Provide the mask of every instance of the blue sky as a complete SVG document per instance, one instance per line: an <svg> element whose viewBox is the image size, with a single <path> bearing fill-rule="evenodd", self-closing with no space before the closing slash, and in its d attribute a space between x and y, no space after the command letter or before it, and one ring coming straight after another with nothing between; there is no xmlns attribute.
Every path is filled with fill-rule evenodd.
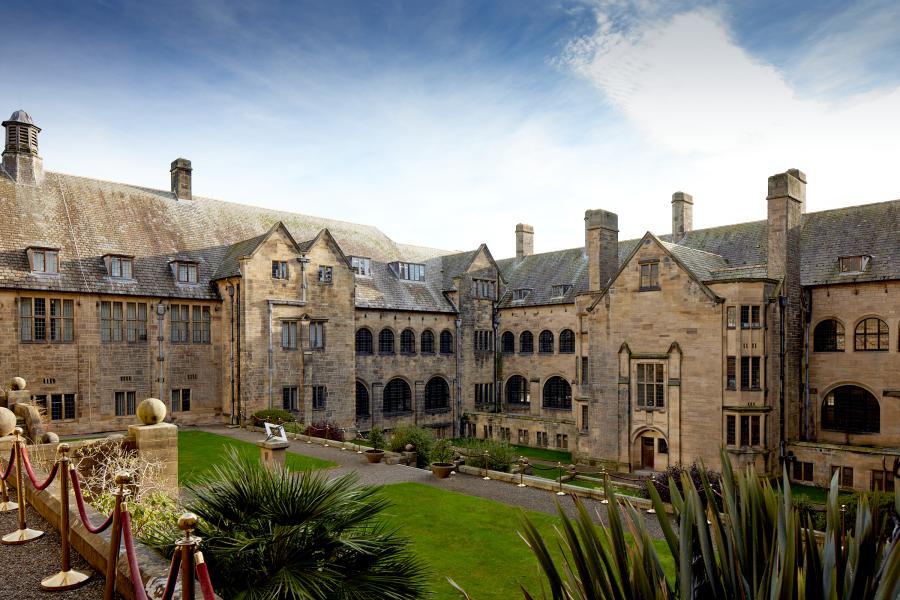
<svg viewBox="0 0 900 600"><path fill-rule="evenodd" d="M7 113L24 107L42 128L41 147L47 169L166 189L169 162L180 155L193 160L195 194L376 225L398 241L459 250L487 242L497 257L512 255L514 224L533 223L538 252L582 245L583 210L600 207L619 213L622 238L670 231L670 194L679 189L695 195L695 227L764 218L766 176L795 166L808 172L810 210L899 198L897 143L900 131L900 4L879 0L860 2L653 2L648 0L440 2L38 2L7 5L0 49L8 66L1 85Z"/></svg>

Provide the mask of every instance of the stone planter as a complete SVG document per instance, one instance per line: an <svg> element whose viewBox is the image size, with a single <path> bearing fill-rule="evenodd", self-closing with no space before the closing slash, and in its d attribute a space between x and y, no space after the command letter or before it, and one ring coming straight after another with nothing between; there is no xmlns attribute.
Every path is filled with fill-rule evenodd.
<svg viewBox="0 0 900 600"><path fill-rule="evenodd" d="M384 450L378 450L370 449L364 453L369 463L380 463L384 455Z"/></svg>
<svg viewBox="0 0 900 600"><path fill-rule="evenodd" d="M437 478L442 479L449 477L450 473L454 470L455 466L453 463L432 463L431 468L433 473Z"/></svg>

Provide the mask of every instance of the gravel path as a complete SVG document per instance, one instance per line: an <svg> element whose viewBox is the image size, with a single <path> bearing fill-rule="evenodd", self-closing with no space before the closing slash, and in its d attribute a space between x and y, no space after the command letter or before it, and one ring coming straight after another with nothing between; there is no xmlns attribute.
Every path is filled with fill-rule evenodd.
<svg viewBox="0 0 900 600"><path fill-rule="evenodd" d="M46 600L50 598L81 600L102 600L105 582L103 575L95 572L80 555L72 551L72 565L75 570L93 575L87 584L79 589L49 594L40 588L41 580L60 571L61 539L57 531L29 507L27 515L29 528L45 531L44 536L22 545L0 545L0 562L3 566L3 572L0 576L0 597L19 600ZM17 529L17 511L0 513L0 532L4 535Z"/></svg>
<svg viewBox="0 0 900 600"><path fill-rule="evenodd" d="M440 480L433 476L430 471L401 465L369 464L364 457L352 451L292 440L289 451L338 463L339 466L325 471L328 476L337 476L352 471L359 476L361 483L368 485L383 485L406 482L414 482L493 500L526 509L555 515L558 500L570 516L576 514L573 501L568 497L559 497L550 491L533 488L519 488L513 484L495 480L485 481L478 477L455 473L448 479ZM232 429L222 426L200 428L205 431L254 443L264 438L262 434L241 429ZM581 498L591 514L598 516L601 522L606 522L606 506L595 500ZM651 538L663 538L658 521L654 516L642 513Z"/></svg>

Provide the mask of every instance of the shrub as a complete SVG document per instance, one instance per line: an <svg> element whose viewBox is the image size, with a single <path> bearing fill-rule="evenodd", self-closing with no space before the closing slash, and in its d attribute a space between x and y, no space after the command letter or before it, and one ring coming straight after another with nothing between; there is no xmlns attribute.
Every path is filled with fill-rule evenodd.
<svg viewBox="0 0 900 600"><path fill-rule="evenodd" d="M281 468L271 469L263 467L257 458L244 457L232 450L228 459L216 465L189 488L187 509L200 517L196 532L203 540L202 548L215 589L223 598L282 600L302 598L307 600L348 599L375 599L410 600L428 597L427 571L412 551L410 542L385 525L383 515L390 505L375 486L359 486L354 473L332 478L317 474L298 475ZM173 550L171 535L166 550Z"/></svg>
<svg viewBox="0 0 900 600"><path fill-rule="evenodd" d="M439 439L434 444L431 451L431 463L450 463L453 459L455 454L449 439Z"/></svg>
<svg viewBox="0 0 900 600"><path fill-rule="evenodd" d="M157 546L160 540L170 541L179 534L178 519L183 513L180 506L166 494L159 492L153 492L142 497L139 501L129 499L128 508L132 518L132 529L134 534L139 540L152 546ZM111 513L115 504L115 496L111 493L105 492L99 496L91 498L90 503L99 512L104 515Z"/></svg>
<svg viewBox="0 0 900 600"><path fill-rule="evenodd" d="M722 489L721 480L721 474L706 468L695 462L688 467L679 464L670 467L665 471L655 474L644 481L643 492L649 497L649 488L653 487L665 503L671 503L670 481L674 484L680 494L684 496L683 481L683 475L687 476L696 491L702 492L704 475L708 480L716 498L721 498ZM701 495L701 499L705 501L705 497Z"/></svg>
<svg viewBox="0 0 900 600"><path fill-rule="evenodd" d="M320 421L309 425L306 430L306 435L308 436L343 442L344 438L344 434L343 430L332 422Z"/></svg>
<svg viewBox="0 0 900 600"><path fill-rule="evenodd" d="M369 443L373 450L382 450L385 445L385 439L383 431L381 428L376 426L371 429L368 434L367 439Z"/></svg>
<svg viewBox="0 0 900 600"><path fill-rule="evenodd" d="M262 426L265 421L273 424L281 424L295 421L294 416L288 411L280 409L265 409L253 413L252 418L254 425L258 426Z"/></svg>
<svg viewBox="0 0 900 600"><path fill-rule="evenodd" d="M488 468L492 470L509 472L513 464L515 464L518 456L514 447L507 442L498 440L469 438L458 441L458 445L465 460L466 465L478 468L485 468L485 461L484 452L488 452Z"/></svg>
<svg viewBox="0 0 900 600"><path fill-rule="evenodd" d="M407 444L412 444L417 454L417 466L421 468L427 467L430 463L430 454L432 446L434 442L433 430L414 426L403 426L394 429L388 443L388 447L391 451L398 452L404 451Z"/></svg>

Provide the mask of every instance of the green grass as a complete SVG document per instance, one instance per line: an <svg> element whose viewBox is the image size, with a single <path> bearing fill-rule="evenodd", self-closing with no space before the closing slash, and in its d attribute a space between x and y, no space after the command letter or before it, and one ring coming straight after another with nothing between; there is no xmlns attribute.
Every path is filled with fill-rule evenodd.
<svg viewBox="0 0 900 600"><path fill-rule="evenodd" d="M395 504L388 512L389 524L398 528L400 532L413 540L414 551L432 568L432 586L438 600L457 600L461 597L446 580L449 576L476 600L505 600L522 597L520 583L533 593L540 590L541 580L535 558L517 532L522 529L522 509L482 498L474 497L416 483L404 483L385 486L384 493ZM555 556L559 557L553 526L559 519L543 513L527 512L529 516L543 534ZM674 565L664 540L655 540L654 544L663 556L663 565L670 579L674 578Z"/></svg>
<svg viewBox="0 0 900 600"><path fill-rule="evenodd" d="M819 504L823 504L827 501L828 489L813 486L791 483L791 492L794 499L803 499L809 502Z"/></svg>
<svg viewBox="0 0 900 600"><path fill-rule="evenodd" d="M543 448L537 448L526 446L512 445L517 454L529 458L554 462L560 462L566 465L570 464L572 461L571 453L562 451Z"/></svg>
<svg viewBox="0 0 900 600"><path fill-rule="evenodd" d="M254 444L224 436L196 430L180 430L178 436L179 468L179 484L183 485L195 480L202 474L210 469L212 465L222 461L228 448L234 448L242 455L259 457L259 448ZM334 467L336 463L294 453L288 452L286 458L286 466L291 470L304 471Z"/></svg>

